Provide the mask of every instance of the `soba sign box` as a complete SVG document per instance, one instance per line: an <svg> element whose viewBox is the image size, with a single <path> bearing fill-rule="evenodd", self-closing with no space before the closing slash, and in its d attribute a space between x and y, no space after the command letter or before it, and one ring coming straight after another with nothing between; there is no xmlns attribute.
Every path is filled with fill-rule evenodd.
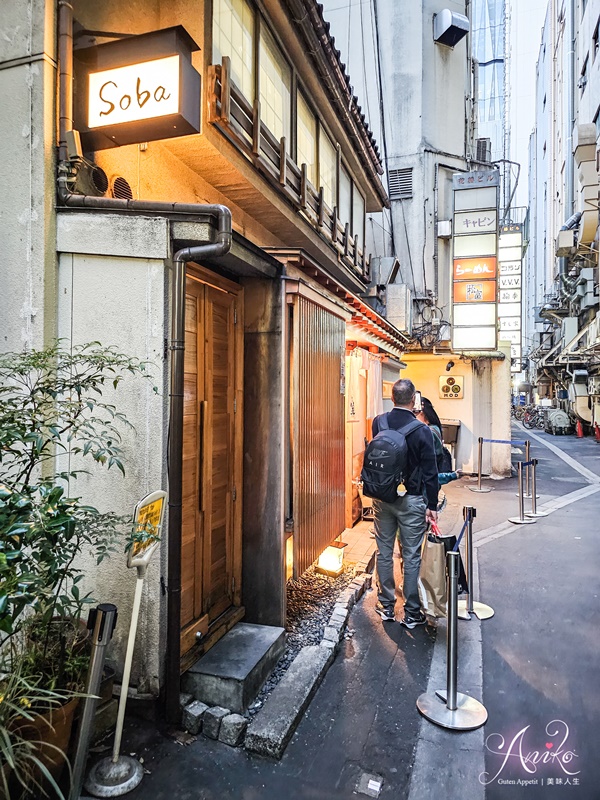
<svg viewBox="0 0 600 800"><path fill-rule="evenodd" d="M175 137L200 132L201 77L191 64L191 53L199 48L182 26L131 37L75 52L77 67L76 74L76 126L79 130L85 150L97 150L122 145Z"/></svg>

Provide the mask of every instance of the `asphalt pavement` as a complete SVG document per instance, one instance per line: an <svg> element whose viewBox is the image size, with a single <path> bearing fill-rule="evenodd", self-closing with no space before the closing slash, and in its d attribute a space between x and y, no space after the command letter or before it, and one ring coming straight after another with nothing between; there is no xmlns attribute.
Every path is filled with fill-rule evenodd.
<svg viewBox="0 0 600 800"><path fill-rule="evenodd" d="M146 722L128 726L126 750L143 757L147 773L140 787L129 795L134 800L342 800L371 796L360 790L379 785L379 797L397 800L527 800L572 798L600 800L600 753L596 740L600 719L600 694L596 687L600 662L599 589L600 446L591 439L552 436L515 429L514 439L532 438L531 456L538 459L538 506L552 511L533 525L517 526L505 521L517 513L516 478L490 482L492 493L472 494L468 478L447 486L448 506L441 516L441 527L448 532L460 531L464 504L478 509L474 530L476 580L473 595L494 608L495 616L488 620L459 621L459 690L483 702L489 719L478 731L459 733L444 730L422 718L415 707L419 694L445 686L446 627L406 630L398 623L383 623L375 613L375 591L368 592L352 612L349 623L352 634L344 643L280 762L269 761L200 737L185 747L154 731ZM524 457L519 448L513 448L515 461Z"/></svg>

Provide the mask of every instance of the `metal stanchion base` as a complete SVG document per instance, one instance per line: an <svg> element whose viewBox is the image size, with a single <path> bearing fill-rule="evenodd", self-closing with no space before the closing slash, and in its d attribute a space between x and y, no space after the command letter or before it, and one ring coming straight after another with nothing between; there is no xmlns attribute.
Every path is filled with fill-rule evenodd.
<svg viewBox="0 0 600 800"><path fill-rule="evenodd" d="M421 694L416 703L419 712L428 720L442 727L454 730L471 730L481 727L487 721L488 715L486 708L475 699L467 695L457 692L457 707L454 711L448 709L446 703L446 692L439 690L434 695L426 693Z"/></svg>
<svg viewBox="0 0 600 800"><path fill-rule="evenodd" d="M92 767L84 785L86 790L95 797L118 797L131 791L139 785L144 775L144 769L141 763L132 757L120 755L117 762L113 762L112 757L107 757L98 762Z"/></svg>
<svg viewBox="0 0 600 800"><path fill-rule="evenodd" d="M468 486L470 487L466 487L471 491L477 493L488 493L492 491L492 487L480 487L482 488Z"/></svg>
<svg viewBox="0 0 600 800"><path fill-rule="evenodd" d="M489 606L477 601L473 601L473 613L477 616L479 620L488 619L494 615L494 610ZM458 616L462 619L470 619L470 615L467 609L468 600L458 600Z"/></svg>
<svg viewBox="0 0 600 800"><path fill-rule="evenodd" d="M522 518L518 518L514 517L516 518L508 518L507 522L508 521L515 524L531 524L536 522L536 520L534 519L528 518L520 519Z"/></svg>
<svg viewBox="0 0 600 800"><path fill-rule="evenodd" d="M551 512L541 512L537 511L539 512L525 512L525 516L527 517L536 518L540 518L548 516Z"/></svg>

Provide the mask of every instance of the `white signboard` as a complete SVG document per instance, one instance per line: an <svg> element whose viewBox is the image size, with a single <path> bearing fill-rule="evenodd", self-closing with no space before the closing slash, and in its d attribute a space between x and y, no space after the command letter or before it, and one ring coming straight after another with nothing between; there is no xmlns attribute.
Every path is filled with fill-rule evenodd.
<svg viewBox="0 0 600 800"><path fill-rule="evenodd" d="M455 235L462 234L490 232L495 233L497 225L497 214L496 210L486 210L482 211L475 211L455 213L454 218L454 231Z"/></svg>
<svg viewBox="0 0 600 800"><path fill-rule="evenodd" d="M521 289L504 289L499 291L499 303L513 303L520 302L521 298Z"/></svg>
<svg viewBox="0 0 600 800"><path fill-rule="evenodd" d="M180 87L180 55L174 55L155 60L89 74L88 103L88 127L91 129L104 126L138 121L175 114L179 113Z"/></svg>
<svg viewBox="0 0 600 800"><path fill-rule="evenodd" d="M500 262L499 269L500 275L521 275L521 261L508 261L506 262Z"/></svg>
<svg viewBox="0 0 600 800"><path fill-rule="evenodd" d="M499 289L520 288L521 286L521 275L501 275L499 278Z"/></svg>

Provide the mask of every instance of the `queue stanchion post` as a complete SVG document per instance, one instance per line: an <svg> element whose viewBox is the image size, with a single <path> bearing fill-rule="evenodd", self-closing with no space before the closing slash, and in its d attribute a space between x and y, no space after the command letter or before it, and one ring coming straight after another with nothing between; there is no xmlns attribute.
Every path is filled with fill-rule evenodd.
<svg viewBox="0 0 600 800"><path fill-rule="evenodd" d="M532 469L530 455L530 440L525 440L525 480L524 499L531 499L532 495L531 493L532 473Z"/></svg>
<svg viewBox="0 0 600 800"><path fill-rule="evenodd" d="M473 520L476 516L476 509L472 507L466 506L463 509L463 517L467 523L465 553L468 590L468 600L458 600L458 616L462 619L470 620L470 615L475 614L480 620L491 618L494 614L494 610L489 606L473 599L474 572L473 567Z"/></svg>
<svg viewBox="0 0 600 800"><path fill-rule="evenodd" d="M530 512L526 512L526 517L539 518L548 516L550 512L542 511L537 511L537 498L539 497L536 493L537 488L536 473L538 463L538 459L533 459L531 468L532 472L532 494L531 498L532 502L532 507Z"/></svg>
<svg viewBox="0 0 600 800"><path fill-rule="evenodd" d="M507 520L515 524L531 524L536 522L536 520L525 516L524 507L523 480L523 462L518 462L518 483L519 513L519 517L512 517Z"/></svg>
<svg viewBox="0 0 600 800"><path fill-rule="evenodd" d="M458 577L460 556L458 551L449 551L446 556L448 609L447 624L447 681L445 690L436 690L434 694L424 693L419 696L416 704L420 713L431 722L445 728L460 731L472 730L481 727L487 720L488 714L486 709L478 700L457 691L458 643Z"/></svg>
<svg viewBox="0 0 600 800"><path fill-rule="evenodd" d="M492 489L489 487L482 487L482 462L483 448L484 438L479 436L478 441L478 481L476 487L468 487L471 491L481 493L489 493Z"/></svg>

